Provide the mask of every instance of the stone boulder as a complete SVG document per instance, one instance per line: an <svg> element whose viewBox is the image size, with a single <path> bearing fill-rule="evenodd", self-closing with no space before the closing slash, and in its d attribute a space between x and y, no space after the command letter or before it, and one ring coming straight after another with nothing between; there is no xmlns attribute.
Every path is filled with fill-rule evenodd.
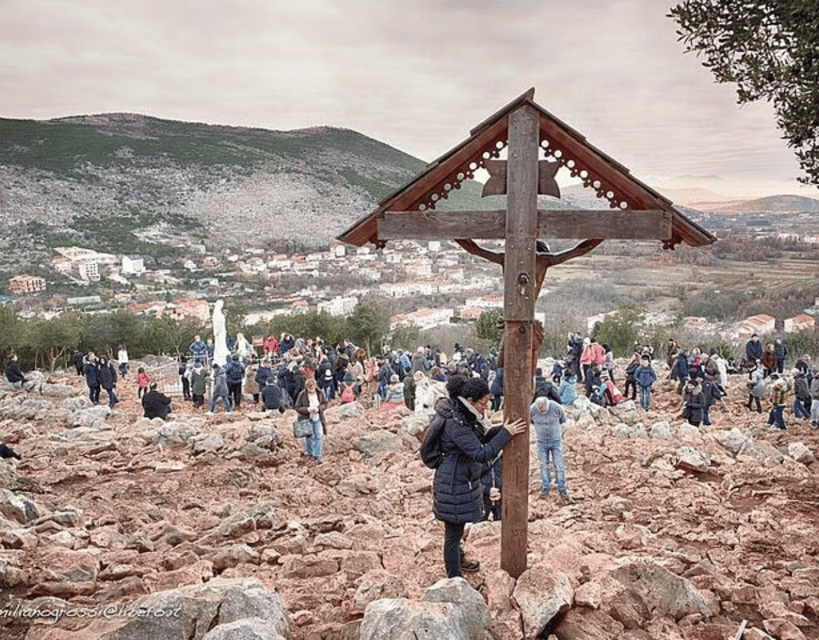
<svg viewBox="0 0 819 640"><path fill-rule="evenodd" d="M251 425L244 435L246 441L255 445L261 448L269 448L273 445L277 446L281 446L283 442L283 438L280 432L275 426L268 424L261 423Z"/></svg>
<svg viewBox="0 0 819 640"><path fill-rule="evenodd" d="M384 452L395 451L401 451L403 447L401 437L386 430L379 430L370 433L358 439L355 443L355 448L363 455L367 457L373 457Z"/></svg>
<svg viewBox="0 0 819 640"><path fill-rule="evenodd" d="M815 461L815 457L812 451L802 442L792 442L794 443L789 443L787 448L788 456L800 463L809 464Z"/></svg>
<svg viewBox="0 0 819 640"><path fill-rule="evenodd" d="M290 635L291 623L286 609L281 599L275 591L268 590L258 578L244 578L226 579L217 577L207 582L150 594L139 599L132 606L134 611L156 612L155 614L121 619L121 626L99 637L109 640L152 640L159 638L166 640L202 640L206 637L210 640L225 638L259 638L263 640L278 640L278 637L286 638ZM258 629L263 621L269 635L248 635L251 629ZM227 632L243 628L246 635L232 635ZM223 625L235 625L217 634L213 633ZM247 625L236 625L241 621L248 621Z"/></svg>
<svg viewBox="0 0 819 640"><path fill-rule="evenodd" d="M426 416L412 414L414 415L403 417L400 422L400 433L415 439L420 442L423 434L430 422L430 418Z"/></svg>
<svg viewBox="0 0 819 640"><path fill-rule="evenodd" d="M53 416L54 408L54 404L49 400L35 396L19 396L8 402L3 402L2 414L14 420L45 420Z"/></svg>
<svg viewBox="0 0 819 640"><path fill-rule="evenodd" d="M401 598L384 598L373 601L366 608L360 629L359 640L408 640L412 638L420 638L456 640L480 640L484 637L486 624L490 621L488 611L481 595L461 578L443 579L427 589L421 601L414 601Z"/></svg>
<svg viewBox="0 0 819 640"><path fill-rule="evenodd" d="M192 436L187 440L193 452L196 454L208 452L216 452L224 446L224 441L221 436L214 434L201 434Z"/></svg>
<svg viewBox="0 0 819 640"><path fill-rule="evenodd" d="M539 637L553 619L569 610L573 604L574 594L570 579L567 575L544 564L538 564L528 569L521 575L513 592L513 597L517 604L522 616L524 632L524 637L532 640Z"/></svg>
<svg viewBox="0 0 819 640"><path fill-rule="evenodd" d="M363 612L368 604L376 600L384 598L406 598L408 594L406 583L403 578L382 569L375 569L362 575L353 598L353 604L356 611Z"/></svg>
<svg viewBox="0 0 819 640"><path fill-rule="evenodd" d="M614 405L608 408L611 415L621 422L628 424L634 424L640 420L637 413L637 406L635 402L631 400L627 400L616 405Z"/></svg>
<svg viewBox="0 0 819 640"><path fill-rule="evenodd" d="M193 436L197 435L197 431L195 427L188 423L179 421L161 422L153 437L153 441L161 448L165 448L177 445L185 445ZM153 420L159 421L159 418Z"/></svg>
<svg viewBox="0 0 819 640"><path fill-rule="evenodd" d="M672 435L671 423L669 419L654 422L650 427L650 437L657 439L670 439Z"/></svg>
<svg viewBox="0 0 819 640"><path fill-rule="evenodd" d="M35 503L25 496L18 495L7 489L0 489L0 514L21 524L26 524L33 521L39 517L40 511Z"/></svg>
<svg viewBox="0 0 819 640"><path fill-rule="evenodd" d="M729 430L713 430L712 436L716 442L736 456L741 451L747 439L746 435L736 426Z"/></svg>
<svg viewBox="0 0 819 640"><path fill-rule="evenodd" d="M358 401L353 401L355 402L346 403L339 405L335 415L339 420L346 420L363 416L365 409Z"/></svg>
<svg viewBox="0 0 819 640"><path fill-rule="evenodd" d="M694 448L685 446L678 449L675 456L675 465L679 468L686 470L702 472L708 470L711 464L710 458L707 453L701 452Z"/></svg>
<svg viewBox="0 0 819 640"><path fill-rule="evenodd" d="M26 381L22 385L25 390L30 392L42 394L43 392L43 387L46 383L46 377L41 371L35 370L25 374Z"/></svg>
<svg viewBox="0 0 819 640"><path fill-rule="evenodd" d="M70 385L49 383L45 382L40 388L40 393L44 396L59 398L68 398L73 396L76 392L75 388Z"/></svg>
<svg viewBox="0 0 819 640"><path fill-rule="evenodd" d="M94 406L90 399L87 395L83 395L79 396L73 396L64 399L61 404L64 409L70 413L90 408Z"/></svg>
<svg viewBox="0 0 819 640"><path fill-rule="evenodd" d="M747 438L738 454L752 457L767 466L777 466L781 464L785 457L783 453L767 442L763 441L758 441L751 437Z"/></svg>
<svg viewBox="0 0 819 640"><path fill-rule="evenodd" d="M426 589L421 599L422 602L443 603L451 603L458 606L463 628L471 640L477 640L483 636L484 630L490 619L488 609L482 596L466 582L460 579L442 579Z"/></svg>
<svg viewBox="0 0 819 640"><path fill-rule="evenodd" d="M648 436L644 425L640 422L632 424L628 424L621 422L614 425L611 429L611 434L613 437L624 438L644 438Z"/></svg>
<svg viewBox="0 0 819 640"><path fill-rule="evenodd" d="M106 405L93 405L87 408L75 411L69 414L67 427L72 428L77 428L84 427L94 429L98 429L104 425L106 419L112 412L110 407Z"/></svg>
<svg viewBox="0 0 819 640"><path fill-rule="evenodd" d="M708 618L715 614L701 593L686 579L671 572L652 560L634 559L624 559L609 575L625 587L629 594L636 597L651 617L669 616L677 620L692 614L698 614Z"/></svg>
<svg viewBox="0 0 819 640"><path fill-rule="evenodd" d="M259 618L247 618L224 624L221 624L204 635L203 640L285 640L285 638L274 629L270 625L269 621Z"/></svg>

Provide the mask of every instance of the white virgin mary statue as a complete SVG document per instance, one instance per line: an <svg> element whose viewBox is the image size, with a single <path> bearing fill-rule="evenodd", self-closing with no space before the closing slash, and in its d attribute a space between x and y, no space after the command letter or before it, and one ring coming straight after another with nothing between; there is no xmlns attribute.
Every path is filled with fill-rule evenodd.
<svg viewBox="0 0 819 640"><path fill-rule="evenodd" d="M214 337L214 344L213 363L221 366L225 366L229 354L226 341L226 323L225 316L223 312L223 300L216 300L213 311L212 318Z"/></svg>

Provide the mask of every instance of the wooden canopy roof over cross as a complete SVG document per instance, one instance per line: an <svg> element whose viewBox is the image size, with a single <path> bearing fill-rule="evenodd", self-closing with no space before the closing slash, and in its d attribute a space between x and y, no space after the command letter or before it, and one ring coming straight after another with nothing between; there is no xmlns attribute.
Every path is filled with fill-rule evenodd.
<svg viewBox="0 0 819 640"><path fill-rule="evenodd" d="M560 197L560 190L553 177L563 166L586 187L593 189L598 197L608 200L611 210L538 210L538 237L563 238L592 238L659 239L667 250L682 242L695 247L710 244L717 238L677 210L669 200L631 175L628 169L589 143L584 136L532 101L535 92L532 88L472 129L466 140L430 164L414 179L380 202L376 208L337 237L341 241L358 247L370 242L381 248L390 239L440 240L465 238L478 239L503 239L505 211L436 212L436 205L460 188L464 180L472 179L479 168L487 169L492 176L484 189L484 195L505 194L506 163L497 159L507 144L509 132L509 115L523 105L529 105L537 111L539 146L549 160L539 161L539 194Z"/></svg>
<svg viewBox="0 0 819 640"><path fill-rule="evenodd" d="M534 308L548 268L589 252L607 238L658 239L667 250L682 242L695 247L712 243L716 238L675 209L671 202L630 175L627 169L586 142L585 138L533 102L533 88L472 130L467 140L428 166L419 176L380 203L377 208L338 237L342 241L359 247L370 241L381 248L390 239L452 239L469 252L501 265L504 275L504 420L511 430L517 421L529 423L534 367L542 334L534 321ZM529 461L529 438L519 433L504 447L501 552L501 567L517 579L526 568ZM609 202L610 210L538 210L538 195L561 196L555 176L562 167ZM460 187L464 180L472 179L478 169L486 169L491 176L484 186L484 195L507 195L505 211L436 211L436 205ZM575 248L558 253L550 253L544 238L586 238ZM505 250L497 253L478 246L476 239L505 239ZM507 160L498 159L502 151L508 147Z"/></svg>

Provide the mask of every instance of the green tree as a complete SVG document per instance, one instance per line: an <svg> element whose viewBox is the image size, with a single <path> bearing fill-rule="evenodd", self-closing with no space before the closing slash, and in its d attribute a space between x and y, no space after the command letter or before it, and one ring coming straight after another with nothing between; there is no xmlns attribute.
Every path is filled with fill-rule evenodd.
<svg viewBox="0 0 819 640"><path fill-rule="evenodd" d="M419 327L415 326L408 326L406 327L399 327L394 330L390 339L390 343L393 348L400 348L406 351L414 352L421 342L421 335Z"/></svg>
<svg viewBox="0 0 819 640"><path fill-rule="evenodd" d="M327 343L335 343L347 337L346 332L346 320L342 317L332 316L325 312L312 311L304 314L298 314L293 316L285 315L275 317L268 324L266 329L263 333L267 336L272 334L278 336L285 332L298 337L320 337Z"/></svg>
<svg viewBox="0 0 819 640"><path fill-rule="evenodd" d="M364 347L369 355L383 350L383 339L388 334L390 326L389 316L384 306L372 299L366 299L359 302L347 319L347 334L354 343Z"/></svg>
<svg viewBox="0 0 819 640"><path fill-rule="evenodd" d="M181 353L187 353L187 348L190 343L190 334L189 329L181 327L172 317L164 316L159 318L153 317L148 321L136 345L136 352L143 354L166 355L177 355Z"/></svg>
<svg viewBox="0 0 819 640"><path fill-rule="evenodd" d="M80 344L81 337L85 331L86 316L78 312L68 312L47 320L40 319L34 321L29 325L27 343L33 354L35 367L42 362L52 373L56 368L58 360L68 354Z"/></svg>
<svg viewBox="0 0 819 640"><path fill-rule="evenodd" d="M246 317L248 313L248 308L246 304L243 300L237 298L232 298L225 303L224 309L227 331L230 335L234 336L239 332L244 333L246 324Z"/></svg>
<svg viewBox="0 0 819 640"><path fill-rule="evenodd" d="M710 69L718 83L732 83L736 85L739 105L763 99L773 104L778 126L795 152L804 174L798 178L802 183L819 185L819 0L685 0L672 7L669 15L678 25L677 33L687 50L703 57L703 65Z"/></svg>
<svg viewBox="0 0 819 640"><path fill-rule="evenodd" d="M0 305L0 326L2 326L2 331L0 331L0 355L4 363L12 354L20 350L22 342L24 336L25 324L17 315L14 310L10 305Z"/></svg>
<svg viewBox="0 0 819 640"><path fill-rule="evenodd" d="M498 323L503 314L503 309L493 309L482 313L477 320L475 324L475 334L480 339L485 340L493 345L498 346L500 343L504 333L504 327Z"/></svg>
<svg viewBox="0 0 819 640"><path fill-rule="evenodd" d="M788 350L789 358L789 362L795 362L801 355L808 355L812 358L815 359L819 350L819 333L815 331L801 331L799 332L786 334L783 340L784 344Z"/></svg>
<svg viewBox="0 0 819 640"><path fill-rule="evenodd" d="M593 335L598 342L608 344L616 357L621 357L632 353L634 344L639 340L642 318L642 314L632 305L622 305L617 313L610 315L595 325Z"/></svg>
<svg viewBox="0 0 819 640"><path fill-rule="evenodd" d="M117 345L122 344L129 345L136 341L139 337L144 328L145 322L133 313L124 309L120 309L108 314L109 326L107 336L111 338L111 342L109 346L111 356L115 358Z"/></svg>

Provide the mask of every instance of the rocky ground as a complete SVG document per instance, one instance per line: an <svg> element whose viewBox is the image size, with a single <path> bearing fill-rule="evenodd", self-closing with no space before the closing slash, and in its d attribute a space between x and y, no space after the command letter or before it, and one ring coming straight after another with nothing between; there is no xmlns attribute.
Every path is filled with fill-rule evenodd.
<svg viewBox="0 0 819 640"><path fill-rule="evenodd" d="M420 637L385 631L389 614L383 607L404 606L405 619L445 607L430 588L443 578L442 527L431 515L431 473L416 457L418 423L402 408L386 414L354 405L329 409L325 459L321 467L309 462L292 433L293 412L269 416L248 405L231 415L209 416L178 398L168 422L142 419L132 379L120 384L121 401L111 414L105 406L90 407L81 378L59 371L36 383L34 391L0 390L0 437L24 457L0 462L0 638L36 640L163 637L262 638L275 635L229 635L224 601L208 621L191 622L183 635L133 630L127 617L115 615L34 619L20 614L21 608L65 611L131 604L148 594L177 593L234 578L249 593L279 594L286 613L276 632L295 640ZM566 466L573 504L538 499L538 465L531 449L528 571L516 582L499 569L500 523L484 523L471 528L464 548L481 563L481 571L466 577L483 597L480 629L448 637L589 639L593 638L719 640L735 638L745 620L745 639L819 639L819 467L819 433L789 416L785 433L764 427L765 418L743 408L744 386L737 377L725 405L713 409L712 426L698 429L683 424L671 382L658 383L652 412L646 414L629 403L610 411L584 405L572 411L566 434Z"/></svg>

